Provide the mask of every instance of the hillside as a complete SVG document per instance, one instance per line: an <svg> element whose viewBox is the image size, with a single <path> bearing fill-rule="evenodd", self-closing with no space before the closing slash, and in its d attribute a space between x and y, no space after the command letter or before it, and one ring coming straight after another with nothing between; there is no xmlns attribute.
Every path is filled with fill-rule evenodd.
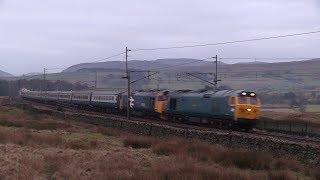
<svg viewBox="0 0 320 180"><path fill-rule="evenodd" d="M220 84L231 86L233 88L246 88L257 89L265 91L294 90L320 90L320 77L319 79L320 71L320 59L311 59L313 60L299 61L287 62L255 64L239 64L221 65L219 68L218 78L221 79ZM215 72L215 65L209 65L207 66L196 67L190 68L180 68L181 71L210 72Z"/></svg>
<svg viewBox="0 0 320 180"><path fill-rule="evenodd" d="M194 62L199 60L195 59L185 58L180 58L178 59L158 59L154 61L149 61L135 60L129 61L129 65L130 69L150 70L154 69L165 68L167 67L180 65L183 67L205 66L212 64L212 62L208 61L204 61ZM63 71L66 72L75 72L82 69L98 68L101 69L124 69L126 64L122 61L108 61L110 62L90 63L84 63L75 65L70 67Z"/></svg>
<svg viewBox="0 0 320 180"><path fill-rule="evenodd" d="M317 73L320 68L320 59L315 59L311 60L301 61L283 62L275 63L259 62L244 62L232 64L227 64L223 62L219 63L219 72L229 74L236 74L236 76L243 74L265 74L263 73L272 74L294 74L306 72L311 73ZM215 64L211 61L203 61L195 59L185 58L180 58L178 59L158 59L154 61L147 61L135 60L129 61L129 65L130 69L151 70L155 69L167 68L173 71L189 71L208 72L212 72L215 68ZM75 65L68 68L62 72L74 72L85 69L87 70L92 68L101 70L105 69L109 70L116 69L120 70L125 68L125 63L122 61L109 61L111 62L91 63L84 63Z"/></svg>
<svg viewBox="0 0 320 180"><path fill-rule="evenodd" d="M105 69L125 69L125 63L122 61L108 61L110 62L91 63L84 63L75 65L68 68L63 71L64 72L75 72L79 70L86 69L94 68ZM138 69L142 70L147 69L160 68L167 67L168 65L160 63L153 61L148 61L132 60L134 61L129 61L129 67L132 69Z"/></svg>
<svg viewBox="0 0 320 180"><path fill-rule="evenodd" d="M249 89L262 92L316 91L320 91L320 80L319 75L320 63L320 59L312 59L314 60L274 63L255 63L219 64L218 73L218 79L222 80L217 84L235 89ZM208 61L209 62L190 63L196 61L193 59L161 59L154 61L130 61L128 66L132 69L141 69L148 70L159 69L160 74L154 75L149 79L144 79L131 85L133 89L202 89L206 86L212 86L211 84L190 76L186 75L186 72L206 72L215 73L215 63ZM126 79L123 80L125 63L117 60L112 62L106 62L91 64L78 64L67 69L61 74L58 73L47 75L47 79L52 81L63 80L74 83L78 82L87 84L91 87L94 87L95 77L98 76L98 88L111 89L126 89ZM148 73L131 73L132 80L136 80L145 77ZM202 74L201 78L211 82L213 81L213 75L206 75ZM1 78L4 79L31 79L26 77ZM42 75L31 77L34 79L43 79Z"/></svg>
<svg viewBox="0 0 320 180"><path fill-rule="evenodd" d="M319 72L316 70L320 68L320 59L312 59L310 60L301 61L281 62L268 63L264 62L249 62L245 63L227 64L224 63L219 65L220 72L249 72L255 71L253 72L270 71L284 71L288 70L292 71L303 70L308 70L309 73L311 69L311 71L314 72ZM184 70L205 71L209 71L215 68L215 64L210 64L208 65L207 65L189 68L183 68Z"/></svg>
<svg viewBox="0 0 320 180"><path fill-rule="evenodd" d="M156 62L168 65L169 66L177 66L188 67L201 66L205 66L209 65L213 63L213 60L208 60L202 61L198 59L183 58L180 58L176 59L159 59L154 61Z"/></svg>
<svg viewBox="0 0 320 180"><path fill-rule="evenodd" d="M12 75L6 72L0 70L0 77L11 77Z"/></svg>

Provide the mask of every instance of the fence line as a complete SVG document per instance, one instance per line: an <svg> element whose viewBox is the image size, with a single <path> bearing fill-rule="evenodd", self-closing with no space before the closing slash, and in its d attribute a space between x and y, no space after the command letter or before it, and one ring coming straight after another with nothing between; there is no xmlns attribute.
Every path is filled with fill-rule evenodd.
<svg viewBox="0 0 320 180"><path fill-rule="evenodd" d="M258 125L257 128L261 130L272 131L282 132L285 133L301 135L306 136L316 136L320 137L320 124L317 124L309 122L305 122L287 121L267 120L261 120Z"/></svg>

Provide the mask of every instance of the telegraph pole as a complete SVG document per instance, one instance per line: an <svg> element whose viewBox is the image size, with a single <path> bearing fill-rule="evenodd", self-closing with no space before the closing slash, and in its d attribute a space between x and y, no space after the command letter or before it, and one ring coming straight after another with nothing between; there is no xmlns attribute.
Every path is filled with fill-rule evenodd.
<svg viewBox="0 0 320 180"><path fill-rule="evenodd" d="M7 81L8 83L9 97L10 102L12 99L12 90L11 81Z"/></svg>
<svg viewBox="0 0 320 180"><path fill-rule="evenodd" d="M256 81L258 78L258 72L256 70ZM255 57L255 65L257 61L257 60Z"/></svg>
<svg viewBox="0 0 320 180"><path fill-rule="evenodd" d="M44 68L44 75L43 79L44 83L43 81L44 86L44 90L45 94L44 96L45 102L46 105L46 97L47 93L46 80L46 68Z"/></svg>
<svg viewBox="0 0 320 180"><path fill-rule="evenodd" d="M131 95L130 90L130 83L131 85L130 78L130 72L128 68L128 53L130 50L126 47L125 53L126 52L125 56L126 62L126 70L127 86L127 119L130 120L130 99Z"/></svg>
<svg viewBox="0 0 320 180"><path fill-rule="evenodd" d="M95 91L97 89L98 77L98 73L99 72L95 71Z"/></svg>

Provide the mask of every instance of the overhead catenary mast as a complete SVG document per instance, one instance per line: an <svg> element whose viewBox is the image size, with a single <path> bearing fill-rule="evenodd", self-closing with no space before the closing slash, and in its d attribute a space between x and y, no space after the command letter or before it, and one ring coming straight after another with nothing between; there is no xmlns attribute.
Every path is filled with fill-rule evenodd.
<svg viewBox="0 0 320 180"><path fill-rule="evenodd" d="M214 57L212 58L215 59L215 69L214 84L214 90L217 90L217 87L218 81L222 81L220 80L218 80L218 56L217 55Z"/></svg>
<svg viewBox="0 0 320 180"><path fill-rule="evenodd" d="M127 119L130 120L130 99L131 95L130 90L130 83L131 85L130 78L130 72L128 68L128 52L130 51L126 46L125 52L126 66L126 70L127 86Z"/></svg>
<svg viewBox="0 0 320 180"><path fill-rule="evenodd" d="M47 93L46 80L46 68L44 68L44 75L43 79L44 89L45 94L44 95L45 105L47 101L46 99L47 99L46 95L47 97Z"/></svg>

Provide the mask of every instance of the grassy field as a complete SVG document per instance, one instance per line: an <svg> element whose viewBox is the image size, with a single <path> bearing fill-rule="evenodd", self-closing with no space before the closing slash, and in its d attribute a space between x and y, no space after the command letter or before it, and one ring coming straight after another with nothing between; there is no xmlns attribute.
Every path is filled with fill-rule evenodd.
<svg viewBox="0 0 320 180"><path fill-rule="evenodd" d="M320 179L320 169L316 167L309 167L291 159L283 157L276 157L267 153L236 149L227 149L217 145L210 145L196 140L172 139L162 139L132 135L117 130L80 123L63 121L47 115L34 114L9 106L0 106L0 179Z"/></svg>
<svg viewBox="0 0 320 180"><path fill-rule="evenodd" d="M282 106L278 106L274 105L274 106L263 107L261 116L270 119L277 120L292 121L296 121L309 122L317 124L320 124L320 106L318 105L307 105L306 110L306 112L300 112L296 110L291 109L288 107Z"/></svg>
<svg viewBox="0 0 320 180"><path fill-rule="evenodd" d="M288 113L293 113L298 111L292 109L288 106L284 105L266 105L266 106L262 108L265 111L281 112ZM308 113L320 113L320 105L306 105L306 109L305 112Z"/></svg>
<svg viewBox="0 0 320 180"><path fill-rule="evenodd" d="M306 112L311 112L320 113L320 105L307 105L306 110Z"/></svg>

